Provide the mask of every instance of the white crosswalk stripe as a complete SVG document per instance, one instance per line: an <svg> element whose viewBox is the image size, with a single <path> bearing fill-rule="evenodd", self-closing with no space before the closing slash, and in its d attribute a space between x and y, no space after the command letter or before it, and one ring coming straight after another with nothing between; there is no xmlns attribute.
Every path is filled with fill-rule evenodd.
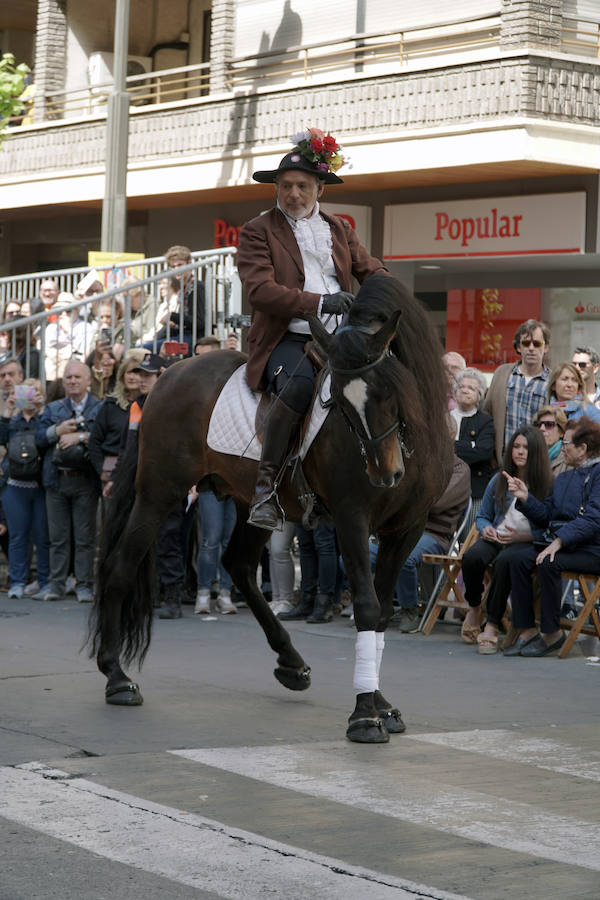
<svg viewBox="0 0 600 900"><path fill-rule="evenodd" d="M554 813L531 803L508 800L490 793L442 784L430 776L420 777L413 772L410 779L404 779L400 768L397 777L382 778L380 767L370 768L354 745L341 746L336 742L319 744L170 751L184 758L315 797L345 804L513 851L600 871L600 830L597 822ZM466 734L462 733L460 749L472 750ZM534 743L530 741L530 758L535 764ZM419 735L415 740L425 741L435 736ZM437 738L453 741L452 734ZM548 745L544 751L552 753Z"/></svg>
<svg viewBox="0 0 600 900"><path fill-rule="evenodd" d="M498 759L521 764L527 764L558 773L571 775L600 782L600 752L590 753L583 759L581 749L552 740L534 737L525 737L505 729L493 730L477 730L409 735L407 739L484 755L491 759Z"/></svg>
<svg viewBox="0 0 600 900"><path fill-rule="evenodd" d="M277 895L290 900L304 900L325 897L329 900L420 900L467 900L463 897L378 873L268 839L262 836L163 805L150 802L41 764L31 763L15 767L0 767L0 816L99 855L198 889L211 891L217 896L234 900L253 900L271 895L276 884Z"/></svg>

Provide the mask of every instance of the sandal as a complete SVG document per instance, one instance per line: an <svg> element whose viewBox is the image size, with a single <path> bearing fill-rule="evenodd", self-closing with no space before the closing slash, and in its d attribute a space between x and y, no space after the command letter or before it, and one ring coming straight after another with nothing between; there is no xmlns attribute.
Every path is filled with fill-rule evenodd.
<svg viewBox="0 0 600 900"><path fill-rule="evenodd" d="M466 619L462 622L461 631L461 637L463 642L467 644L474 645L477 641L478 636L481 632L481 621L477 625L469 624ZM480 613L480 621L481 619L481 611Z"/></svg>
<svg viewBox="0 0 600 900"><path fill-rule="evenodd" d="M498 637L482 632L477 638L478 652L483 655L490 655L498 653Z"/></svg>

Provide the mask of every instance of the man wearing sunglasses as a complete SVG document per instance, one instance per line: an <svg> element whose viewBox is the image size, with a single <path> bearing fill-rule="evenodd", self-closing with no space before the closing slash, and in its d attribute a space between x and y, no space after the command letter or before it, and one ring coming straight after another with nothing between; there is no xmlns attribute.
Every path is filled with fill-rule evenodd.
<svg viewBox="0 0 600 900"><path fill-rule="evenodd" d="M513 344L516 353L520 358L517 363L507 363L497 367L490 385L484 406L485 411L493 416L495 429L495 453L497 465L501 467L505 447L513 433L523 425L531 423L537 410L545 404L549 373L545 363L545 358L549 348L550 334L548 327L544 323L530 319L520 325L515 334Z"/></svg>
<svg viewBox="0 0 600 900"><path fill-rule="evenodd" d="M600 364L600 357L596 351L590 347L576 347L573 353L572 363L580 369L584 381L586 397L595 406L600 407L600 389L596 383L596 377Z"/></svg>

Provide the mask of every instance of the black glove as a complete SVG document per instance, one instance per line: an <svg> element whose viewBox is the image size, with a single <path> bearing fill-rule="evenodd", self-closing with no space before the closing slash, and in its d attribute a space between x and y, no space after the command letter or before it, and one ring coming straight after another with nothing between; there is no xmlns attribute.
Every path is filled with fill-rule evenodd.
<svg viewBox="0 0 600 900"><path fill-rule="evenodd" d="M349 311L354 299L354 295L348 292L341 291L333 294L323 294L322 311L323 314L343 315Z"/></svg>

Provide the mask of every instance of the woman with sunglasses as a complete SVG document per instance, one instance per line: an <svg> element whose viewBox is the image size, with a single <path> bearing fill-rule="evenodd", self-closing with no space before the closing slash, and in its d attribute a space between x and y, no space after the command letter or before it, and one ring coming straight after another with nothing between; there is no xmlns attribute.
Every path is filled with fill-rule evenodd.
<svg viewBox="0 0 600 900"><path fill-rule="evenodd" d="M532 530L526 517L516 511L515 502L507 493L506 479L498 472L487 486L476 521L480 537L463 555L462 572L469 609L462 626L461 634L463 642L478 645L479 654L496 654L498 647L498 634L511 588L508 563L511 557L523 543L530 544L533 540ZM504 470L527 485L534 496L545 498L551 488L552 478L546 445L538 429L528 425L517 430L508 442L503 461ZM481 633L483 582L485 570L493 564L493 573L487 597L487 620L485 628Z"/></svg>
<svg viewBox="0 0 600 900"><path fill-rule="evenodd" d="M567 424L567 418L565 412L558 406L545 405L538 410L533 419L533 425L540 430L547 446L553 479L565 470L567 465L562 447L562 441Z"/></svg>
<svg viewBox="0 0 600 900"><path fill-rule="evenodd" d="M557 365L552 371L548 382L547 399L548 404L562 408L568 420L577 419L584 415L589 416L592 420L600 422L600 411L586 399L584 380L580 369L572 363L566 361Z"/></svg>
<svg viewBox="0 0 600 900"><path fill-rule="evenodd" d="M519 634L516 644L504 651L505 656L543 657L559 649L566 639L560 628L560 614L562 587L561 572L568 571L600 574L600 425L585 416L568 425L563 441L566 461L571 468L557 477L551 494L542 502L531 494L523 480L517 476L504 472L509 493L516 498L516 509L527 517L533 527L544 529L544 546L522 546L509 560L513 623ZM540 586L541 600L540 628L539 633L535 622L532 575L536 566Z"/></svg>

